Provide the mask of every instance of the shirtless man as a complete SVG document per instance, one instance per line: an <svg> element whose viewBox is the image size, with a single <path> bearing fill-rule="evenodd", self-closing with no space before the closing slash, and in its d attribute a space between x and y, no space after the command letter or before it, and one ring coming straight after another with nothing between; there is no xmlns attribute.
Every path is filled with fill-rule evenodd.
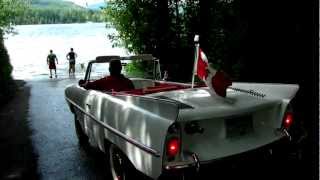
<svg viewBox="0 0 320 180"><path fill-rule="evenodd" d="M70 51L66 56L67 60L69 60L69 76L72 72L73 75L75 72L75 63L77 55L74 51L72 47L70 50Z"/></svg>

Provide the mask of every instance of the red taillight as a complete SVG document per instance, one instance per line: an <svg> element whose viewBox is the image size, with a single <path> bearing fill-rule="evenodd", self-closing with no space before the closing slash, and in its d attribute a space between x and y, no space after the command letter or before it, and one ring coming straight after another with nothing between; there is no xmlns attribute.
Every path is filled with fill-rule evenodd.
<svg viewBox="0 0 320 180"><path fill-rule="evenodd" d="M180 149L180 142L178 138L174 138L170 139L167 143L167 155L170 157L176 156L179 153Z"/></svg>
<svg viewBox="0 0 320 180"><path fill-rule="evenodd" d="M283 124L284 128L288 129L292 124L293 122L293 114L290 112L286 112L285 116L284 117Z"/></svg>

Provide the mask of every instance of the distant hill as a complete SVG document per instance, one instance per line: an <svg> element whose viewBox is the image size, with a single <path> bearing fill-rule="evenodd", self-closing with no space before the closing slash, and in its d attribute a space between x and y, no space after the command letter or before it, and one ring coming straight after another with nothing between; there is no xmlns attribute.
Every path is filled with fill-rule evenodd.
<svg viewBox="0 0 320 180"><path fill-rule="evenodd" d="M31 5L32 7L41 8L51 8L68 9L84 9L84 8L80 6L75 4L75 3L69 1L57 0L31 0Z"/></svg>
<svg viewBox="0 0 320 180"><path fill-rule="evenodd" d="M87 8L93 10L100 10L102 8L107 6L108 5L104 2L100 2L102 3L98 3L89 5L88 6Z"/></svg>
<svg viewBox="0 0 320 180"><path fill-rule="evenodd" d="M74 3L69 1L59 0L30 0L30 4L29 9L23 14L25 15L15 18L15 24L49 24L72 23L82 23L90 21L91 22L103 22L103 17L100 11L91 10L78 5ZM97 4L98 9L101 6Z"/></svg>

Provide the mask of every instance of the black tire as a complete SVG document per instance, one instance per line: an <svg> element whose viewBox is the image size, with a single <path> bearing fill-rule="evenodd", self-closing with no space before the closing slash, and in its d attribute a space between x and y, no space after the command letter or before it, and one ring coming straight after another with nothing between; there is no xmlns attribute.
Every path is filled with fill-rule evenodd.
<svg viewBox="0 0 320 180"><path fill-rule="evenodd" d="M83 131L80 123L77 119L76 114L75 117L75 121L74 119L75 125L75 129L78 139L80 145L87 146L89 145L88 138L88 137Z"/></svg>
<svg viewBox="0 0 320 180"><path fill-rule="evenodd" d="M165 173L160 176L158 180L187 180L192 178L187 178L186 174L184 173L186 172L176 172L174 173Z"/></svg>
<svg viewBox="0 0 320 180"><path fill-rule="evenodd" d="M120 149L115 146L116 145L111 144L109 148L109 158L108 156L109 161L109 165L111 173L111 175L113 180L129 180L136 179L135 176L137 172L131 164L131 163L127 158L122 152Z"/></svg>

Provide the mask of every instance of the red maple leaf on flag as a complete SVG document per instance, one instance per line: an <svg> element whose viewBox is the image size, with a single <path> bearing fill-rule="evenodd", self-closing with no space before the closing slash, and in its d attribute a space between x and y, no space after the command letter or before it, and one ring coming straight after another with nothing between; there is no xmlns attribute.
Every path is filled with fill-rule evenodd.
<svg viewBox="0 0 320 180"><path fill-rule="evenodd" d="M199 50L197 62L197 66L196 73L201 80L203 80L210 89L212 91L216 94L222 97L226 97L226 92L228 87L232 85L232 82L229 77L226 73L222 71L218 71L210 67L209 66L208 60L206 56L203 51L199 48Z"/></svg>
<svg viewBox="0 0 320 180"><path fill-rule="evenodd" d="M208 60L206 56L200 48L199 49L198 59L197 66L197 74L200 79L205 81L208 75L208 70L207 72L208 64Z"/></svg>

